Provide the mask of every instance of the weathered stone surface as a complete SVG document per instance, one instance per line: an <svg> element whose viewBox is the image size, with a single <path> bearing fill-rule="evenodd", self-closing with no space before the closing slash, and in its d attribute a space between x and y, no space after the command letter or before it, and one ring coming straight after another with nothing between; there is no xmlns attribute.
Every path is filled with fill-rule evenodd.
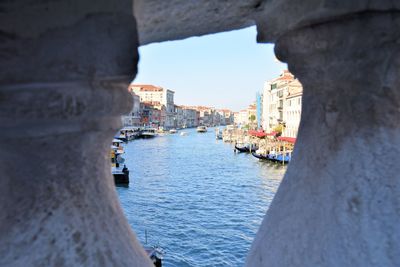
<svg viewBox="0 0 400 267"><path fill-rule="evenodd" d="M135 22L132 12L132 2L128 0L118 1L41 1L19 0L15 1L4 1L0 3L0 52L0 151L0 266L151 266L151 262L141 247L126 220L119 204L110 170L109 147L114 134L121 126L120 115L131 110L131 98L126 88L135 75L138 58L137 47L138 43Z"/></svg>
<svg viewBox="0 0 400 267"><path fill-rule="evenodd" d="M131 75L132 80L136 70L136 65L138 58L136 46L138 42L137 38L135 20L132 14L132 2L128 0L118 1L118 5L110 1L97 1L93 0L79 1L39 1L20 0L16 1L4 1L0 3L1 14L0 19L0 64L2 70L0 74L0 84L40 82L52 82L84 80L124 75Z"/></svg>
<svg viewBox="0 0 400 267"><path fill-rule="evenodd" d="M291 0L270 0L265 2L265 6L259 14L254 14L258 30L258 34L257 38L259 42L276 42L280 37L288 32L305 27L329 22L339 20L343 17L353 14L369 12L379 12L400 10L400 2L389 0L354 0L349 1L333 0L309 0L305 1Z"/></svg>
<svg viewBox="0 0 400 267"><path fill-rule="evenodd" d="M90 83L86 82L60 84L31 84L0 88L0 171L2 175L0 185L0 266L152 266L131 230L120 207L110 171L109 146L114 134L121 127L120 114L131 109L127 89L127 81L108 81Z"/></svg>
<svg viewBox="0 0 400 267"><path fill-rule="evenodd" d="M135 0L134 10L138 25L139 39L141 45L156 42L181 39L189 37L243 28L249 26L254 25L254 14L263 9L263 0L230 0L226 1L214 0L201 1L191 0L173 0L169 1L147 0Z"/></svg>
<svg viewBox="0 0 400 267"><path fill-rule="evenodd" d="M400 191L399 180L400 166L397 161L400 150L400 17L397 13L373 12L354 15L338 20L303 28L283 35L276 44L276 52L279 59L288 62L290 69L304 85L302 119L293 160L265 218L254 242L247 260L247 266L391 266L400 266L400 224Z"/></svg>

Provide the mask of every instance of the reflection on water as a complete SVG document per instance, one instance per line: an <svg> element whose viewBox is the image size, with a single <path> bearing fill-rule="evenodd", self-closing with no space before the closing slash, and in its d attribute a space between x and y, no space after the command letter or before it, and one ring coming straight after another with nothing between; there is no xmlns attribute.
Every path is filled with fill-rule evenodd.
<svg viewBox="0 0 400 267"><path fill-rule="evenodd" d="M125 146L126 158L130 173L131 183L128 188L118 187L117 190L124 210L129 222L133 226L140 241L145 242L145 230L147 230L149 244L159 244L167 250L163 266L243 266L245 258L255 234L284 174L286 167L259 161L250 155L234 153L231 145L215 140L214 133L211 128L206 134L197 133L193 130L187 130L189 136L167 135L148 140L136 140Z"/></svg>

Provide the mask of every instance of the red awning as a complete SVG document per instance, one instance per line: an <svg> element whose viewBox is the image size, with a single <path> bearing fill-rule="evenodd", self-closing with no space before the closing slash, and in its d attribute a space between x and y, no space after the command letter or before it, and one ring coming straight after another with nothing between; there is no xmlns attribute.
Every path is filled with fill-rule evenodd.
<svg viewBox="0 0 400 267"><path fill-rule="evenodd" d="M274 132L274 131L270 133L266 133L267 136L276 136L277 132Z"/></svg>
<svg viewBox="0 0 400 267"><path fill-rule="evenodd" d="M296 142L296 138L290 137L278 137L277 139L281 141L285 141L291 143L295 144L294 143Z"/></svg>
<svg viewBox="0 0 400 267"><path fill-rule="evenodd" d="M252 130L250 130L248 131L249 135L261 138L266 136L266 133L265 132L261 130L262 131L258 130L260 131Z"/></svg>

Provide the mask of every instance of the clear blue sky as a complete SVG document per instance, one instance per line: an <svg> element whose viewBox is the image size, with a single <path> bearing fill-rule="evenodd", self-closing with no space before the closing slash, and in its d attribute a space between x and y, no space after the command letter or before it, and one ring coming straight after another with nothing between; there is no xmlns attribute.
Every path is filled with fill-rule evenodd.
<svg viewBox="0 0 400 267"><path fill-rule="evenodd" d="M134 82L142 84L154 84L175 91L175 103L181 105L199 105L212 106L218 108L227 108L237 111L246 107L255 100L255 93L262 90L264 82L278 76L282 70L286 68L286 64L278 62L273 54L273 44L256 44L256 30L254 26L245 29L185 39L185 40L157 43L144 46L139 49L140 55L139 72Z"/></svg>

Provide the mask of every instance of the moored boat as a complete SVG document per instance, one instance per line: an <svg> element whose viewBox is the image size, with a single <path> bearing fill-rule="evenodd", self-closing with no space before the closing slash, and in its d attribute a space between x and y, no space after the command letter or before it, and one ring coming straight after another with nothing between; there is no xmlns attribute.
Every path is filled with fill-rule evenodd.
<svg viewBox="0 0 400 267"><path fill-rule="evenodd" d="M111 147L111 153L110 153L112 168L111 166L111 171L113 175L115 184L129 184L129 169L125 166L127 165L122 165L125 161L125 159L121 156L124 152L122 145L120 144L123 142L117 139L113 139L113 144Z"/></svg>
<svg viewBox="0 0 400 267"><path fill-rule="evenodd" d="M145 250L147 254L153 263L155 267L162 267L162 263L163 257L165 252L164 251L161 247L157 246L153 246L151 247L144 247Z"/></svg>
<svg viewBox="0 0 400 267"><path fill-rule="evenodd" d="M250 153L255 157L261 160L268 160L268 155L264 155L260 153L254 152Z"/></svg>
<svg viewBox="0 0 400 267"><path fill-rule="evenodd" d="M238 152L243 153L248 153L252 151L256 151L258 148L259 147L255 144L253 144L239 145L235 144L235 148Z"/></svg>
<svg viewBox="0 0 400 267"><path fill-rule="evenodd" d="M139 137L144 138L153 138L157 136L157 130L154 128L146 128L144 129L143 129L140 133Z"/></svg>
<svg viewBox="0 0 400 267"><path fill-rule="evenodd" d="M196 132L203 133L207 132L207 127L205 126L198 126L196 130L198 131Z"/></svg>
<svg viewBox="0 0 400 267"><path fill-rule="evenodd" d="M218 127L215 132L216 136L217 141L218 140L222 140L223 138L223 133Z"/></svg>

